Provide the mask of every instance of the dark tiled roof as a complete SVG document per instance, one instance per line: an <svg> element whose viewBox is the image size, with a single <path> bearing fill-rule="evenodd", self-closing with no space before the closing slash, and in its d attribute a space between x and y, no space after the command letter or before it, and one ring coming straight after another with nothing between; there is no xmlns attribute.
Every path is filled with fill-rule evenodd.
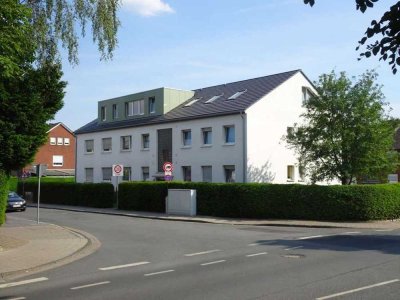
<svg viewBox="0 0 400 300"><path fill-rule="evenodd" d="M79 134L121 128L134 127L184 120L201 118L239 113L245 110L255 103L270 92L301 70L296 70L287 72L246 80L230 83L194 90L195 94L193 97L164 115L135 119L99 124L96 119L75 131L75 134ZM235 100L228 100L234 93L245 90L247 91ZM223 94L224 95L211 103L204 103L214 96ZM201 99L190 106L185 107L186 104L197 98Z"/></svg>

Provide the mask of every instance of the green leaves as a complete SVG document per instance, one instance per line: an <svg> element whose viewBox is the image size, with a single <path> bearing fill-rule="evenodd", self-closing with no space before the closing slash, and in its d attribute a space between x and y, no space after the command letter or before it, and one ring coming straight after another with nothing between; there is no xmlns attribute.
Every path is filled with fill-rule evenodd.
<svg viewBox="0 0 400 300"><path fill-rule="evenodd" d="M315 84L318 94L304 104L305 111L302 115L303 123L297 127L293 134L285 137L291 148L295 149L300 157L300 161L307 167L313 181L338 179L344 184L349 184L359 177L364 175L375 176L395 168L394 162L396 158L391 151L393 144L393 129L388 120L385 110L386 105L380 86L376 84L377 74L369 71L352 80L343 72L338 75L333 72L321 75Z"/></svg>

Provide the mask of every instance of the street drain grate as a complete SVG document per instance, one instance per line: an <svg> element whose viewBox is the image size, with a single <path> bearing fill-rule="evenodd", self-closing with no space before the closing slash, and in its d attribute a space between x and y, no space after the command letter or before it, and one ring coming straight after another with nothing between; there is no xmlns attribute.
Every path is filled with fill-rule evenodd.
<svg viewBox="0 0 400 300"><path fill-rule="evenodd" d="M306 255L298 254L285 254L287 255L282 255L282 257L287 258L295 258L297 259L306 257L304 256Z"/></svg>

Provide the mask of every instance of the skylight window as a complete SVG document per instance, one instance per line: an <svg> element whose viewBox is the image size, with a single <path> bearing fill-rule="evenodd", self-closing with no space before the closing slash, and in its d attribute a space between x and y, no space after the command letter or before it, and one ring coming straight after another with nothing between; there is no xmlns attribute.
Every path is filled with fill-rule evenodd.
<svg viewBox="0 0 400 300"><path fill-rule="evenodd" d="M219 98L223 96L223 94L218 95L214 96L205 102L206 103L211 103L218 99Z"/></svg>
<svg viewBox="0 0 400 300"><path fill-rule="evenodd" d="M234 100L236 99L246 92L247 92L247 89L237 92L227 99L230 100Z"/></svg>
<svg viewBox="0 0 400 300"><path fill-rule="evenodd" d="M191 100L191 101L184 105L184 107L188 107L192 105L201 99L202 98L198 98Z"/></svg>

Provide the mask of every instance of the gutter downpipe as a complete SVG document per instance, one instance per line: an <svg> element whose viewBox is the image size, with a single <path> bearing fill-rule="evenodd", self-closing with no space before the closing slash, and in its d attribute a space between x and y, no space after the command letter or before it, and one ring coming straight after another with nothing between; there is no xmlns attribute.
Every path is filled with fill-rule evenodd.
<svg viewBox="0 0 400 300"><path fill-rule="evenodd" d="M244 112L246 111L241 111L240 114L243 124L242 128L243 134L243 142L242 140L243 148L243 183L247 183L247 114Z"/></svg>

